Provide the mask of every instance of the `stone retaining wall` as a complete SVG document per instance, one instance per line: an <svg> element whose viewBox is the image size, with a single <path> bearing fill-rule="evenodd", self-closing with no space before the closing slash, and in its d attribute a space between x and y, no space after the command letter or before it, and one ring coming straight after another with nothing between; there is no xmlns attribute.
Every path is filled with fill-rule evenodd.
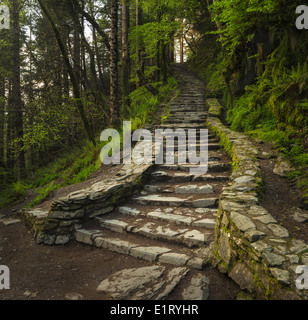
<svg viewBox="0 0 308 320"><path fill-rule="evenodd" d="M143 185L144 181L150 175L152 165L146 165L126 164L114 178L93 184L90 188L72 193L62 198L55 200L52 204L49 212L44 212L39 209L25 209L19 212L19 216L23 219L25 223L33 232L37 242L49 245L58 244L65 244L74 238L74 234L76 230L81 228L87 220L99 215L102 215L112 211L114 206L128 199L137 189Z"/></svg>
<svg viewBox="0 0 308 320"><path fill-rule="evenodd" d="M233 164L233 171L228 186L224 188L220 200L215 236L215 242L213 254L213 266L217 267L221 272L226 273L244 290L248 291L255 297L262 299L274 299L278 300L293 299L308 299L308 290L297 290L295 283L300 274L296 274L296 267L303 265L308 265L308 246L303 241L294 239L289 235L288 231L275 220L268 211L259 205L258 192L262 186L262 178L257 157L259 150L249 141L245 135L232 131L223 125L219 118L222 108L216 99L208 99L209 113L207 124L209 130L220 138L221 144L231 157Z"/></svg>

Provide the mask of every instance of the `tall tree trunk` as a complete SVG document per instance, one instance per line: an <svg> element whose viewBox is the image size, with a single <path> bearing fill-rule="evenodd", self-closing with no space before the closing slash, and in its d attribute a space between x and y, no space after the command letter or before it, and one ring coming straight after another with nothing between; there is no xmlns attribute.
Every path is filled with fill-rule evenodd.
<svg viewBox="0 0 308 320"><path fill-rule="evenodd" d="M183 63L184 61L184 36L182 31L181 30L180 39L180 62Z"/></svg>
<svg viewBox="0 0 308 320"><path fill-rule="evenodd" d="M122 92L123 100L124 114L127 115L127 108L130 104L129 96L130 90L130 85L129 81L130 75L130 61L129 38L130 17L129 0L123 0L122 5Z"/></svg>
<svg viewBox="0 0 308 320"><path fill-rule="evenodd" d="M75 74L76 80L80 90L81 90L81 52L79 26L79 14L77 13L75 18L74 29L74 35L73 58L74 61L73 68Z"/></svg>
<svg viewBox="0 0 308 320"><path fill-rule="evenodd" d="M161 51L161 43L160 39L157 43L157 47L156 60L156 64L157 68L156 73L156 81L159 82L161 78L161 53L160 55Z"/></svg>
<svg viewBox="0 0 308 320"><path fill-rule="evenodd" d="M119 59L118 36L118 11L119 7L118 0L111 0L111 38L110 61L110 102L111 124L115 125L119 124L120 113L119 100L119 92L118 65Z"/></svg>
<svg viewBox="0 0 308 320"><path fill-rule="evenodd" d="M62 101L66 101L69 98L70 94L70 89L69 76L68 72L67 67L64 61L63 62L61 65L62 67L62 78L63 94L64 100ZM64 38L65 43L68 43L69 41L69 28L68 26L64 26L63 29Z"/></svg>
<svg viewBox="0 0 308 320"><path fill-rule="evenodd" d="M4 147L5 140L4 136L5 132L5 79L0 77L0 167L4 167L5 162L4 157L5 145Z"/></svg>
<svg viewBox="0 0 308 320"><path fill-rule="evenodd" d="M14 116L13 114L14 110L12 94L12 81L10 78L8 85L8 101L7 116L6 145L7 149L6 156L6 162L7 168L12 169L13 169L14 165L13 154L13 149L12 145L13 137L13 122Z"/></svg>
<svg viewBox="0 0 308 320"><path fill-rule="evenodd" d="M24 152L23 131L23 113L22 109L20 69L20 36L19 13L20 8L18 0L13 0L12 16L13 26L13 76L12 95L14 110L14 120L15 138L17 141L16 145L17 151L16 161L17 169L17 179L20 180L24 177L25 173L25 156Z"/></svg>
<svg viewBox="0 0 308 320"><path fill-rule="evenodd" d="M103 43L104 43L108 50L111 50L111 46L109 42L109 38L107 34L103 31L99 24L95 21L94 17L93 17L81 7L78 0L70 0L71 2L79 12L83 14L87 21L88 20L101 36L102 38Z"/></svg>
<svg viewBox="0 0 308 320"><path fill-rule="evenodd" d="M69 57L65 46L63 42L59 31L56 26L43 1L39 0L38 1L43 11L50 23L54 32L56 39L60 49L68 71L73 86L74 96L77 101L77 107L85 128L88 138L92 143L95 147L96 144L93 132L89 124L84 108L84 106L81 100L81 95L79 86L77 81L72 67L70 63Z"/></svg>
<svg viewBox="0 0 308 320"><path fill-rule="evenodd" d="M97 39L96 30L94 26L92 26L92 32L94 47L95 49L96 61L99 77L99 87L100 93L103 97L104 87L104 83L103 74L102 70L101 59L98 46ZM89 5L90 9L90 14L93 20L94 20L94 12L93 3L90 1Z"/></svg>
<svg viewBox="0 0 308 320"><path fill-rule="evenodd" d="M168 80L168 63L167 58L168 60L168 55L167 48L168 48L166 44L162 44L162 60L163 76L163 80L164 84L166 84Z"/></svg>
<svg viewBox="0 0 308 320"><path fill-rule="evenodd" d="M139 42L137 39L136 56L136 69L139 70L137 69L141 70L142 73L144 73L144 66L143 62L142 51L140 47L139 46ZM141 0L136 0L136 27L141 26L143 23L143 11L140 5ZM136 87L139 88L140 84L139 80L138 82L137 80Z"/></svg>

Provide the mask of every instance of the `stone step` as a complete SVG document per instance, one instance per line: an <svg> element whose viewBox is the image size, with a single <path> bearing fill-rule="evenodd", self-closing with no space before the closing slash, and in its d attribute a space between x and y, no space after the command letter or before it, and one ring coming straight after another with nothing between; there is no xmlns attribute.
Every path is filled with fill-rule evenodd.
<svg viewBox="0 0 308 320"><path fill-rule="evenodd" d="M141 216L134 217L132 216L125 216L121 215L118 217L115 215L113 219L103 218L96 218L96 220L99 224L101 228L110 230L114 232L122 234L133 233L148 238L165 242L165 241L177 244L183 245L189 248L200 247L209 244L214 238L214 232L213 228L198 227L178 226L173 223L163 223L157 220L159 215L159 212L155 215L153 211L152 216L152 222ZM212 226L211 221L203 221L203 225Z"/></svg>
<svg viewBox="0 0 308 320"><path fill-rule="evenodd" d="M157 153L159 156L163 151L163 158L165 164L166 162L166 158L169 156L173 156L174 154L175 163L179 157L184 158L184 161L185 159L188 164L191 157L199 157L200 155L200 145L196 147L195 153L187 150L185 151L180 150L180 155L179 153L177 144L175 144L173 149L172 151L166 150L165 151L166 147L162 148L163 150L158 150ZM220 145L216 143L209 143L208 145L207 143L208 151L219 151L220 149ZM209 160L209 159L208 155L207 158L202 157L202 161L204 164L204 162ZM204 154L205 155L206 155L206 151L205 150L201 150Z"/></svg>
<svg viewBox="0 0 308 320"><path fill-rule="evenodd" d="M185 96L181 96L181 95L172 101L173 106L174 105L178 104L176 103L185 104L189 104L193 106L198 105L206 106L205 105L205 98L199 97Z"/></svg>
<svg viewBox="0 0 308 320"><path fill-rule="evenodd" d="M160 243L155 240L147 239L147 241L140 244L140 238L138 235L130 234L123 237L123 236L105 229L106 230L98 230L80 229L75 232L75 240L86 245L91 245L96 247L105 249L122 254L129 255L136 258L152 262L157 262L179 266L187 266L194 269L201 270L208 264L210 256L210 250L206 248L192 251L192 250L184 247L170 244Z"/></svg>
<svg viewBox="0 0 308 320"><path fill-rule="evenodd" d="M156 209L151 211L151 208L146 208L142 206L122 206L117 209L119 213L126 215L132 216L136 217L136 216L145 218L153 220L160 220L168 223L172 223L177 225L181 225L210 229L214 229L216 224L217 209L193 208L163 208L159 207Z"/></svg>
<svg viewBox="0 0 308 320"><path fill-rule="evenodd" d="M188 141L189 136L187 131L186 129L188 128L175 128L170 130L172 130L172 132L170 135L168 132L164 133L163 137L158 137L160 138L164 138L165 141L167 137L168 138L175 138L176 130L180 129L184 129L185 133L185 136L182 138L185 139L187 143L189 140ZM213 143L219 143L220 141L218 138L213 135L209 133L208 134L208 143L212 142ZM196 132L196 137L197 139L193 142L200 143L200 132L198 129ZM166 130L168 129L163 129Z"/></svg>
<svg viewBox="0 0 308 320"><path fill-rule="evenodd" d="M167 124L188 123L196 123L196 124L200 123L205 124L207 116L205 115L197 117L195 116L189 116L186 114L176 114L175 116L169 117L165 123Z"/></svg>
<svg viewBox="0 0 308 320"><path fill-rule="evenodd" d="M158 170L151 173L151 178L152 176L153 181L177 182L225 182L229 181L229 175L228 175L224 173L216 173L200 175L191 175L188 173L182 172L178 172L163 170Z"/></svg>
<svg viewBox="0 0 308 320"><path fill-rule="evenodd" d="M161 194L149 194L151 195L142 196L131 199L139 204L145 205L164 206L177 207L181 206L185 207L202 208L216 208L218 204L218 197L208 197L208 198L201 194L198 198L195 196L185 196L185 194L178 194L175 196L168 196Z"/></svg>
<svg viewBox="0 0 308 320"><path fill-rule="evenodd" d="M175 108L172 108L168 111L170 111L170 115L168 119L170 119L172 116L174 119L183 118L187 118L185 117L192 118L196 118L196 119L201 117L202 118L207 118L207 112L203 111L192 112L188 111L179 111Z"/></svg>
<svg viewBox="0 0 308 320"><path fill-rule="evenodd" d="M177 129L181 128L188 129L205 129L205 122L203 123L186 123L180 122L182 123L171 123L167 124L165 123L160 127L163 129Z"/></svg>
<svg viewBox="0 0 308 320"><path fill-rule="evenodd" d="M208 110L208 108L206 108L205 109L204 104L194 105L193 106L189 103L185 104L171 104L170 107L169 111L171 115L172 114L178 112L187 112L191 113L204 111L202 112L206 113Z"/></svg>
<svg viewBox="0 0 308 320"><path fill-rule="evenodd" d="M159 166L160 170L161 170L182 171L187 172L192 168L197 168L197 166L189 164L180 165L176 164L164 164ZM227 171L231 169L231 165L227 163L217 162L211 162L211 160L208 164L208 172L223 172Z"/></svg>
<svg viewBox="0 0 308 320"><path fill-rule="evenodd" d="M212 186L208 184L198 185L190 185L168 184L164 183L164 184L149 185L145 185L143 189L147 192L154 193L160 192L158 193L163 193L188 194L212 194L216 192L215 188Z"/></svg>
<svg viewBox="0 0 308 320"><path fill-rule="evenodd" d="M218 145L219 147L219 140L215 139L207 139L208 141L200 143L200 138L196 139L196 141L188 141L185 137L179 141L176 139L171 140L172 137L170 137L164 138L163 144L166 148L167 142L167 138L172 142L173 140L174 142L174 151L178 151L178 147L185 148L184 150L188 151L188 144L190 148L195 148L197 152L198 151L199 151L201 146L204 147L208 146L208 150L219 150L220 148L216 146ZM171 145L171 144L169 141L169 145Z"/></svg>

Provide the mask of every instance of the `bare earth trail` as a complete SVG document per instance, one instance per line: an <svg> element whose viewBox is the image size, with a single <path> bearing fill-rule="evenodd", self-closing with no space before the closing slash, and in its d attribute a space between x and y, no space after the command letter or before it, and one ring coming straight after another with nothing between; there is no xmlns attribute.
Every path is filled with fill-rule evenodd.
<svg viewBox="0 0 308 320"><path fill-rule="evenodd" d="M215 223L219 197L223 187L227 184L231 171L229 160L219 146L219 142L213 136L209 136L209 171L201 176L193 176L189 174L190 165L157 165L142 192L137 194L128 202L107 215L97 217L82 229L76 232L76 240L64 246L49 246L37 245L25 227L19 223L6 226L0 223L0 263L9 266L11 273L11 290L0 291L0 300L11 299L51 300L68 299L102 300L111 299L140 300L173 299L181 300L202 299L231 300L236 299L240 289L229 278L211 267L210 261L211 245L214 239ZM204 83L182 66L178 65L175 70L179 76L180 95L170 104L170 115L163 128L204 129L207 115ZM95 246L88 245L88 237L95 235Z"/></svg>

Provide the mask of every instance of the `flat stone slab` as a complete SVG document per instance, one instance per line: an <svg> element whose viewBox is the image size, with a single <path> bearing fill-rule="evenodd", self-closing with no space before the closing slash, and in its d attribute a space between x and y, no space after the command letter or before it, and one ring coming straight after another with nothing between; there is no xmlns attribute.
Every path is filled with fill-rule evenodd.
<svg viewBox="0 0 308 320"><path fill-rule="evenodd" d="M246 216L238 213L238 212L233 211L232 213L231 211L231 218L235 224L238 228L239 229L244 232L249 230L252 229L256 229L256 227L252 220Z"/></svg>
<svg viewBox="0 0 308 320"><path fill-rule="evenodd" d="M197 230L192 230L185 233L185 234L181 236L183 240L187 245L191 247L197 245L201 245L205 244L205 240L206 240L205 234Z"/></svg>
<svg viewBox="0 0 308 320"><path fill-rule="evenodd" d="M168 227L159 225L159 226L151 222L147 223L142 227L137 229L132 230L134 231L133 232L151 237L152 238L159 238L171 240L177 236L187 231L189 229L181 229L173 230Z"/></svg>
<svg viewBox="0 0 308 320"><path fill-rule="evenodd" d="M294 220L300 223L304 223L308 222L308 211L300 209L301 208L293 208L289 214L292 215Z"/></svg>
<svg viewBox="0 0 308 320"><path fill-rule="evenodd" d="M286 260L283 256L270 252L263 252L263 254L262 255L266 262L271 266L281 266L284 261Z"/></svg>
<svg viewBox="0 0 308 320"><path fill-rule="evenodd" d="M184 300L207 300L209 295L209 286L210 282L209 278L206 277L200 273L192 277L191 281L189 286L183 290L182 296Z"/></svg>
<svg viewBox="0 0 308 320"><path fill-rule="evenodd" d="M149 196L145 196L136 198L135 199L138 203L146 205L148 204L167 205L172 206L176 206L185 205L183 204L189 200L190 199L183 199L176 197L166 197L159 195L147 195Z"/></svg>
<svg viewBox="0 0 308 320"><path fill-rule="evenodd" d="M209 229L214 229L216 225L216 221L213 219L207 219L209 218L206 219L198 220L192 223L192 226L197 227L201 227Z"/></svg>
<svg viewBox="0 0 308 320"><path fill-rule="evenodd" d="M274 235L278 237L285 238L289 237L289 233L286 228L285 228L280 225L271 223L266 226L272 231Z"/></svg>
<svg viewBox="0 0 308 320"><path fill-rule="evenodd" d="M142 247L132 248L130 252L130 255L136 258L140 258L145 260L153 262L157 260L158 256L164 253L166 253L172 251L168 248L161 247L157 247L153 246L154 247Z"/></svg>
<svg viewBox="0 0 308 320"><path fill-rule="evenodd" d="M184 266L187 262L189 259L189 257L188 256L184 254L175 253L169 252L171 253L166 253L161 255L159 258L159 262L164 263L180 266Z"/></svg>
<svg viewBox="0 0 308 320"><path fill-rule="evenodd" d="M155 211L147 214L147 216L153 219L157 219L164 220L169 222L173 222L177 224L180 224L191 225L191 224L195 219L191 217L187 217L180 215L174 214L170 214L163 212L159 212Z"/></svg>
<svg viewBox="0 0 308 320"><path fill-rule="evenodd" d="M210 198L208 199L202 199L196 200L192 202L193 207L200 208L205 208L213 206L217 203L218 199L216 198Z"/></svg>
<svg viewBox="0 0 308 320"><path fill-rule="evenodd" d="M201 186L195 185L190 185L186 186L182 186L175 189L175 193L182 194L206 194L213 193L215 192L214 188L210 185Z"/></svg>
<svg viewBox="0 0 308 320"><path fill-rule="evenodd" d="M119 212L123 214L126 214L136 216L140 214L140 211L136 209L128 207L119 207Z"/></svg>
<svg viewBox="0 0 308 320"><path fill-rule="evenodd" d="M1 222L6 226L12 225L13 224L20 223L21 221L20 219L8 218L6 219L1 219L0 222Z"/></svg>
<svg viewBox="0 0 308 320"><path fill-rule="evenodd" d="M103 236L103 232L102 234L101 230L94 230L80 229L75 232L75 239L79 242L86 243L84 244L92 245L94 239L99 236Z"/></svg>
<svg viewBox="0 0 308 320"><path fill-rule="evenodd" d="M125 241L118 239L112 239L101 237L99 237L94 240L95 245L100 248L105 248L111 251L116 252L122 254L129 254L132 248L138 247L138 245Z"/></svg>
<svg viewBox="0 0 308 320"><path fill-rule="evenodd" d="M100 225L109 229L110 230L121 233L125 232L126 228L128 227L128 223L119 220L113 219L111 220L100 220Z"/></svg>
<svg viewBox="0 0 308 320"><path fill-rule="evenodd" d="M188 272L188 268L174 268L168 271L165 266L150 266L140 268L126 269L115 273L108 278L102 281L97 287L97 291L107 294L109 298L117 300L159 300L167 298L168 296L185 276Z"/></svg>

